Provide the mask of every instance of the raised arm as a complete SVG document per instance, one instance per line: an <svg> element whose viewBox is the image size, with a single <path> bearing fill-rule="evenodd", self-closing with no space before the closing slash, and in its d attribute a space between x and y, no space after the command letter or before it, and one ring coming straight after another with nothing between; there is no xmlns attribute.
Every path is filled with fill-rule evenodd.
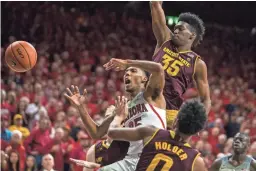
<svg viewBox="0 0 256 171"><path fill-rule="evenodd" d="M207 114L209 113L211 106L210 93L208 81L207 74L207 67L205 63L205 62L200 59L198 59L196 63L195 70L195 80L198 92L199 92L200 99L201 101L204 105L206 109Z"/></svg>
<svg viewBox="0 0 256 171"><path fill-rule="evenodd" d="M116 115L117 111L117 109L113 111L113 113L106 117L102 123L103 124L98 125L93 121L84 105L86 97L86 91L85 89L83 95L81 95L77 86L75 87L72 85L71 87L73 91L72 93L68 87L67 90L69 94L70 95L65 94L65 97L70 101L73 106L77 108L83 121L85 128L89 135L94 139L99 139L106 135L110 125ZM122 98L123 99L118 98L117 100L120 105L126 105L126 99ZM119 106L118 110L119 109L123 109L121 108L125 106ZM117 112L121 112L123 111L119 111Z"/></svg>
<svg viewBox="0 0 256 171"><path fill-rule="evenodd" d="M112 139L114 140L129 141L135 141L142 140L148 137L152 136L157 129L157 128L150 126L138 126L140 127L132 128L110 128L108 132L108 136Z"/></svg>
<svg viewBox="0 0 256 171"><path fill-rule="evenodd" d="M164 12L162 6L162 1L152 1L151 0L150 5L152 20L152 26L153 32L157 41L157 45L155 51L156 52L164 42L170 39L171 39L172 32L170 30L167 26L166 24L166 20Z"/></svg>

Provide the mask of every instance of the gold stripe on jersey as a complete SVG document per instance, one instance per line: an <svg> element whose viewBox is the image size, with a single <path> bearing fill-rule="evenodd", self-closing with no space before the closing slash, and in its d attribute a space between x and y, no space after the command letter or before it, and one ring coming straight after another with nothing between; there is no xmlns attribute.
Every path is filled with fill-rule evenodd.
<svg viewBox="0 0 256 171"><path fill-rule="evenodd" d="M170 129L170 134L172 139L176 138L175 137L175 132L171 130ZM184 143L184 146L189 147L191 147L189 143Z"/></svg>
<svg viewBox="0 0 256 171"><path fill-rule="evenodd" d="M174 131L170 131L171 138L174 139L175 137L175 132Z"/></svg>
<svg viewBox="0 0 256 171"><path fill-rule="evenodd" d="M200 153L198 153L194 159L192 165L191 171L197 171L195 170L194 169L194 165L196 160L200 155Z"/></svg>
<svg viewBox="0 0 256 171"><path fill-rule="evenodd" d="M106 148L107 149L108 149L110 145L108 143L107 145L107 140L103 140L102 142L102 146Z"/></svg>
<svg viewBox="0 0 256 171"><path fill-rule="evenodd" d="M154 133L149 139L145 144L144 142L144 147L152 141L152 140L160 129L158 128Z"/></svg>
<svg viewBox="0 0 256 171"><path fill-rule="evenodd" d="M195 73L197 60L200 59L200 56L197 56L195 62L194 63L194 67L192 77L194 80L194 75Z"/></svg>
<svg viewBox="0 0 256 171"><path fill-rule="evenodd" d="M182 51L177 53L184 53L193 52L190 50L186 51Z"/></svg>

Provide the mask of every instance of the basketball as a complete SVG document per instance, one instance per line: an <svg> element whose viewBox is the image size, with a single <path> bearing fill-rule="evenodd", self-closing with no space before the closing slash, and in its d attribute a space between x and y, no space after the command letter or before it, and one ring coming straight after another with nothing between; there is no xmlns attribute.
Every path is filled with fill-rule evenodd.
<svg viewBox="0 0 256 171"><path fill-rule="evenodd" d="M10 69L16 72L25 72L31 69L35 66L37 59L37 53L34 47L29 43L25 41L16 41L11 44L8 47L5 53L5 59L7 64Z"/></svg>

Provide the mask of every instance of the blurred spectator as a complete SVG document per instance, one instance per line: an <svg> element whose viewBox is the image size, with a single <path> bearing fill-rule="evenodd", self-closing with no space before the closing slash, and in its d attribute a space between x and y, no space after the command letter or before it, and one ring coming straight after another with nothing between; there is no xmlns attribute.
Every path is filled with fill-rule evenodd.
<svg viewBox="0 0 256 171"><path fill-rule="evenodd" d="M5 142L9 142L11 140L12 132L8 129L9 125L9 119L8 115L1 115L1 133L0 135L2 140L7 141Z"/></svg>
<svg viewBox="0 0 256 171"><path fill-rule="evenodd" d="M80 131L77 133L78 141L75 145L74 150L72 152L70 157L75 159L82 160L86 160L86 155L87 151L92 144L93 144L93 140L91 140L89 136L83 131ZM83 171L83 167L75 165L76 164L72 164L72 169L75 171Z"/></svg>
<svg viewBox="0 0 256 171"><path fill-rule="evenodd" d="M22 126L23 122L23 118L21 114L17 114L15 115L13 121L14 119L14 125L11 125L9 128L10 131L19 130L22 134L22 138L23 140L29 136L30 134L30 130L29 132L28 128Z"/></svg>
<svg viewBox="0 0 256 171"><path fill-rule="evenodd" d="M51 171L55 171L53 170L54 164L54 159L52 155L50 154L45 154L44 156L43 154L42 161L42 170L39 171L46 171L44 170Z"/></svg>
<svg viewBox="0 0 256 171"><path fill-rule="evenodd" d="M22 133L20 131L16 130L14 130L12 136L10 143L5 146L2 150L4 150L6 154L10 155L10 152L13 151L17 152L19 155L19 168L20 170L24 170L25 166L24 167L26 156L26 151L23 145L21 144L22 140Z"/></svg>
<svg viewBox="0 0 256 171"><path fill-rule="evenodd" d="M63 144L62 148L64 155L64 171L69 171L70 165L71 163L69 159L71 154L74 147L75 142L73 138L70 135L70 128L68 125L64 127L64 135L62 141L63 139Z"/></svg>
<svg viewBox="0 0 256 171"><path fill-rule="evenodd" d="M9 158L7 160L6 165L3 166L3 170L6 171L20 171L23 169L19 168L20 162L19 156L18 152L14 151L10 151L9 156Z"/></svg>
<svg viewBox="0 0 256 171"><path fill-rule="evenodd" d="M24 141L24 145L28 154L31 155L35 156L37 165L40 170L41 166L42 155L46 154L45 153L44 148L51 140L50 136L52 131L50 125L49 119L46 117L42 117L39 121L39 128L36 129L32 131L29 137Z"/></svg>
<svg viewBox="0 0 256 171"><path fill-rule="evenodd" d="M25 170L23 171L37 171L36 161L34 157L30 155L28 156L27 157L25 165Z"/></svg>

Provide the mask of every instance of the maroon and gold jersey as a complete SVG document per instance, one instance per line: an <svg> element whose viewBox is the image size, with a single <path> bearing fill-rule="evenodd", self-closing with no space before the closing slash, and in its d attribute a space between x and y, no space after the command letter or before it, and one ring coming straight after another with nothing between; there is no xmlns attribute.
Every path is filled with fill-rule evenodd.
<svg viewBox="0 0 256 171"><path fill-rule="evenodd" d="M153 57L153 61L159 63L161 63L165 71L165 85L163 94L164 94L166 101L166 109L169 110L179 110L179 109L183 102L183 100L182 96L190 85L192 85L193 81L194 69L196 60L200 57L194 52L193 51L179 52L173 43L169 40L162 45L158 51Z"/></svg>
<svg viewBox="0 0 256 171"><path fill-rule="evenodd" d="M175 140L175 132L161 129L158 129L150 139L145 145L136 169L136 171L192 171L193 165L196 158L200 153L196 150L190 147L189 143L183 143Z"/></svg>
<svg viewBox="0 0 256 171"><path fill-rule="evenodd" d="M130 143L125 141L119 141L115 140L109 145L107 145L106 140L104 140L96 144L95 145L95 162L101 165L101 167L111 164L117 161L121 160L126 156Z"/></svg>

